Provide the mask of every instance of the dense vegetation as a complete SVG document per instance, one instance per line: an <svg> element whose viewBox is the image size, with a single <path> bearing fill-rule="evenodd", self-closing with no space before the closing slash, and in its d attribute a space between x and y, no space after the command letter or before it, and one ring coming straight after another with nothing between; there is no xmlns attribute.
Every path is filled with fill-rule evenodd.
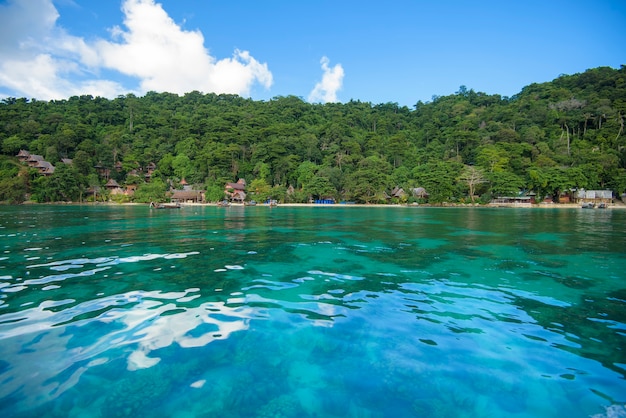
<svg viewBox="0 0 626 418"><path fill-rule="evenodd" d="M623 124L626 113L626 66L617 70L605 66L574 75L564 75L551 82L526 86L520 93L510 98L476 92L463 86L454 95L435 97L428 103L417 102L413 110L395 103L375 104L353 101L347 103L309 104L294 96L255 101L237 96L193 92L183 95L150 92L141 98L129 94L112 100L89 96L72 97L67 100L44 101L7 98L0 105L0 201L21 202L27 197L37 201L80 200L88 189L103 185L106 181L96 168L110 168L110 176L122 185L137 184L136 200L156 193L164 195L166 189L183 179L207 191L207 200L221 200L225 183L245 178L250 190L262 198L269 196L284 201L307 201L312 198L332 198L366 203L408 199L412 196L391 198L391 189L425 187L430 202L468 201L478 195L483 202L496 195L516 195L525 190L556 199L571 188L612 189L617 195L626 191L626 141ZM53 176L43 176L19 163L15 157L21 148L42 156L57 167ZM147 184L140 174L152 162L158 167ZM72 166L60 163L61 158L72 158Z"/></svg>

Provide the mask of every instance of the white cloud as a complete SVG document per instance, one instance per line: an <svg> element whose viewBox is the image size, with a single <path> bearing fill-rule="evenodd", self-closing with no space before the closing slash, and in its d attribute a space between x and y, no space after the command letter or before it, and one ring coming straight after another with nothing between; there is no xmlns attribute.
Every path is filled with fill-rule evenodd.
<svg viewBox="0 0 626 418"><path fill-rule="evenodd" d="M254 59L248 51L235 50L232 57L219 60L211 56L204 46L204 37L200 31L185 31L171 19L161 5L152 0L124 0L121 7L124 15L123 27L110 28L111 38L89 42L71 35L55 24L60 15L50 0L12 0L0 7L0 88L14 92L16 96L34 97L45 100L83 94L90 94L111 97L130 92L142 94L148 91L165 91L182 94L194 90L209 92L248 95L255 82L269 89L274 78L266 65ZM122 86L118 81L101 78L100 73L105 69L138 79L136 86Z"/></svg>
<svg viewBox="0 0 626 418"><path fill-rule="evenodd" d="M233 57L217 61L210 55L205 47L202 33L198 31L184 31L170 18L160 5L151 0L126 0L123 6L125 30L118 27L113 29L114 36L120 38L122 42L102 41L96 45L105 66L131 76L138 77L141 81L141 91L153 90L160 91L165 90L176 93L183 93L195 90L210 92L249 95L253 82L258 82L268 88L272 85L272 75L265 64L258 63L247 51L236 50Z"/></svg>
<svg viewBox="0 0 626 418"><path fill-rule="evenodd" d="M75 95L88 94L106 97L113 97L121 93L121 87L116 83L105 80L89 80L77 82L72 82L67 76L80 73L75 63L56 58L46 54L39 54L30 58L10 60L4 60L0 68L0 85L29 98L33 97L43 100L63 98Z"/></svg>
<svg viewBox="0 0 626 418"><path fill-rule="evenodd" d="M343 81L344 73L343 68L340 63L331 68L329 66L329 59L324 56L320 61L323 72L322 81L317 83L311 92L308 98L309 102L321 102L325 103L330 102L337 102L337 92L341 89Z"/></svg>
<svg viewBox="0 0 626 418"><path fill-rule="evenodd" d="M93 79L93 66L98 62L97 54L80 38L69 35L55 24L60 14L49 0L12 0L0 7L0 88L10 91L12 95L38 98L44 100L69 97L73 95L88 94L113 97L123 92L122 86L112 81Z"/></svg>

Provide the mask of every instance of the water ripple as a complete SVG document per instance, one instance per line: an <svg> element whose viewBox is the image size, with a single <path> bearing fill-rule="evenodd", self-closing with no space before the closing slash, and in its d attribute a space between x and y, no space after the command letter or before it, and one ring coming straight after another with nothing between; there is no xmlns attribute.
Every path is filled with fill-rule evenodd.
<svg viewBox="0 0 626 418"><path fill-rule="evenodd" d="M137 291L90 300L75 304L75 300L48 301L32 308L0 316L0 341L12 341L0 345L1 358L20 357L23 361L13 363L2 375L3 386L0 390L0 398L19 391L26 399L40 393L42 387L48 387L48 394L52 400L77 383L81 374L88 369L108 362L111 356L125 358L128 370L137 370L155 366L161 359L152 353L175 344L185 348L202 347L214 341L228 338L232 333L247 329L250 318L259 317L254 308L245 306L231 307L222 302L204 302L196 306L187 304L199 296L198 289L192 288L182 292ZM31 374L34 366L43 362L48 366L38 370L36 375ZM80 336L85 333L98 337L93 339ZM36 403L44 399L31 399ZM73 370L68 376L66 370Z"/></svg>
<svg viewBox="0 0 626 418"><path fill-rule="evenodd" d="M623 242L624 218L604 244L581 245L585 236L569 234L578 227L573 219L540 211L508 212L440 210L352 210L350 216L290 209L225 211L202 207L170 216L154 213L146 217L146 208L75 208L69 218L65 208L19 208L11 216L20 217L23 211L64 212L44 223L37 215L7 229L0 268L0 416L206 416L231 412L233 416L586 416L618 414L623 410L626 364L623 349L626 336ZM39 236L34 236L28 224L36 226Z"/></svg>

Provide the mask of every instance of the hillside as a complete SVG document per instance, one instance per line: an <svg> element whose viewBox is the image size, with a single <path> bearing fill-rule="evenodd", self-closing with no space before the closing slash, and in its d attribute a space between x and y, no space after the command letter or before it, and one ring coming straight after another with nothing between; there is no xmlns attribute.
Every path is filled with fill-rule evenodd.
<svg viewBox="0 0 626 418"><path fill-rule="evenodd" d="M484 94L462 86L454 95L435 97L428 103L419 102L411 109L393 103L375 104L361 102L310 104L295 96L256 101L236 96L193 92L183 95L150 92L142 97L127 95L111 100L99 97L83 96L50 102L11 98L4 99L0 105L0 201L20 202L29 197L36 201L81 200L99 190L106 198L106 184L111 180L136 192L115 197L122 200L163 200L169 187L180 187L181 180L207 192L207 200L217 201L224 197L224 184L243 177L259 201L269 196L282 201L304 202L310 199L330 198L368 203L420 199L425 197L392 193L400 188L406 191L421 187L427 190L429 202L467 201L478 195L484 202L496 195L511 195L530 191L556 199L571 188L610 189L618 195L626 191L626 135L623 128L626 111L626 66L616 70L605 66L574 75L564 75L548 83L531 84L511 98ZM40 156L55 167L53 174L27 167L15 158L21 150Z"/></svg>

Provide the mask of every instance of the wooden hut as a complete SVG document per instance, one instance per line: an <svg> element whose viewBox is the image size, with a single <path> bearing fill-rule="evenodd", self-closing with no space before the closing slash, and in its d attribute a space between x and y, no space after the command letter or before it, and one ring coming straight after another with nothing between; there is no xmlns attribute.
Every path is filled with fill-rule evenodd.
<svg viewBox="0 0 626 418"><path fill-rule="evenodd" d="M240 179L235 183L227 183L225 186L225 190L224 192L226 196L228 196L231 201L244 202L246 197L245 189L246 187L246 183L245 179Z"/></svg>
<svg viewBox="0 0 626 418"><path fill-rule="evenodd" d="M110 194L114 195L119 194L123 194L124 192L123 190L117 182L113 179L109 179L105 185L105 187L109 192Z"/></svg>
<svg viewBox="0 0 626 418"><path fill-rule="evenodd" d="M203 203L205 200L205 192L198 190L173 190L171 197L172 202L187 203Z"/></svg>

